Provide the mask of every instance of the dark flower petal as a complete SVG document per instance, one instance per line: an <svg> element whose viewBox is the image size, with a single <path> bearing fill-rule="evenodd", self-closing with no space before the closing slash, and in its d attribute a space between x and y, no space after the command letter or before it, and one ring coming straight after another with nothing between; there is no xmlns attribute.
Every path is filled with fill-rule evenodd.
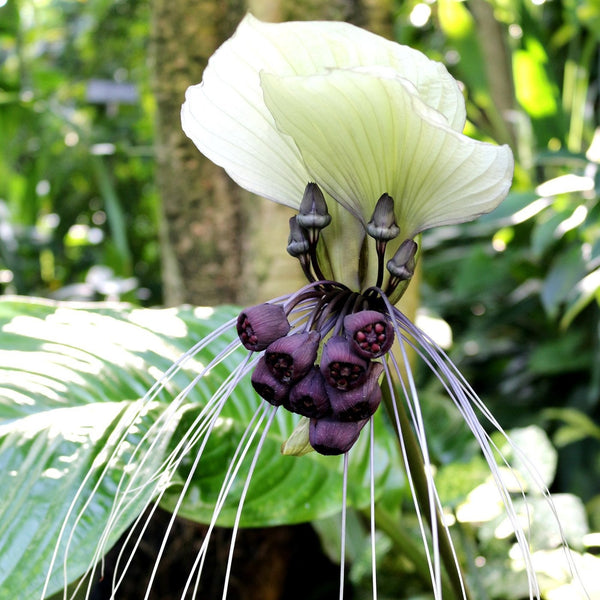
<svg viewBox="0 0 600 600"><path fill-rule="evenodd" d="M265 354L266 362L271 372L276 378L285 383L291 383L304 377L312 367L317 357L317 353L321 335L315 331L303 333L299 333L277 339L267 347Z"/></svg>
<svg viewBox="0 0 600 600"><path fill-rule="evenodd" d="M383 371L383 366L379 363L372 363L368 371L367 377L364 383L357 387L348 391L341 391L334 388L327 389L332 411L332 418L345 422L350 421L360 421L367 419L375 413L382 399L382 393L378 381L379 377Z"/></svg>
<svg viewBox="0 0 600 600"><path fill-rule="evenodd" d="M344 326L347 338L353 343L353 350L360 356L367 359L377 358L388 352L392 345L394 340L394 332L393 327L385 315L377 311L371 310L366 310L347 315L344 320Z"/></svg>
<svg viewBox="0 0 600 600"><path fill-rule="evenodd" d="M325 455L334 455L343 454L349 450L357 440L362 429L369 419L353 422L341 422L328 417L320 419L311 419L309 429L309 438L311 446L319 453Z"/></svg>
<svg viewBox="0 0 600 600"><path fill-rule="evenodd" d="M325 379L329 385L339 390L349 390L358 386L365 380L368 366L368 361L357 355L350 343L345 337L336 336L329 339L324 345L323 350L321 364L321 371Z"/></svg>
<svg viewBox="0 0 600 600"><path fill-rule="evenodd" d="M269 403L275 406L279 406L288 401L290 386L282 382L275 378L267 366L264 356L259 359L251 377L251 383L258 394Z"/></svg>
<svg viewBox="0 0 600 600"><path fill-rule="evenodd" d="M314 366L305 377L304 377L293 386L290 392L288 409L304 416L314 418L320 418L326 416L331 410L330 403L328 398L324 379L318 367Z"/></svg>
<svg viewBox="0 0 600 600"><path fill-rule="evenodd" d="M264 303L243 310L238 317L237 324L237 333L243 345L248 349L252 351L260 351L265 349L274 341L281 337L286 336L290 329L290 326L283 308L281 305Z"/></svg>

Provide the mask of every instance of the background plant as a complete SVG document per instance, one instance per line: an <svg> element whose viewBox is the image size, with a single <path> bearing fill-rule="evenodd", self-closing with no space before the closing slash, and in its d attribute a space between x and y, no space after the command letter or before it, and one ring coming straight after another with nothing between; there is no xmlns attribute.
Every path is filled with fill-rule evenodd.
<svg viewBox="0 0 600 600"><path fill-rule="evenodd" d="M600 529L599 399L600 395L600 211L597 192L600 149L596 143L600 9L595 2L509 0L460 2L441 0L430 2L404 2L395 4L394 37L447 64L452 73L466 85L471 134L511 143L518 160L513 192L497 211L475 222L426 234L421 290L423 312L438 334L452 330L451 356L506 429L516 429L525 447L546 465L545 477L569 518L568 536L577 550L597 551L598 539L589 533ZM0 282L5 293L63 298L123 298L138 304L160 303L157 193L153 181L153 107L146 56L150 13L146 3L92 1L88 3L8 1L0 9L0 129L4 142L0 156ZM68 352L33 328L14 337L19 315L50 323L57 309L40 302L9 301L3 306L1 346L7 357L34 357L43 348L47 362L3 362L0 410L4 425L0 455L8 471L31 450L21 442L33 429L32 414L52 415L47 399L58 393L63 408L134 400L151 382L149 367L161 369L200 332L185 311L164 320L168 350L160 344L119 368L107 355L88 347L74 334L71 346L93 354L103 368L74 391L75 374L63 389L55 372ZM506 585L511 540L495 537L496 516L470 517L486 472L455 416L445 404L435 383L421 374L439 482L452 517L460 523L461 548L470 561L484 556L490 576L469 573L482 598L522 598L519 578ZM401 575L407 599L425 598L427 589L385 516L397 517L398 496L409 506L401 481L389 480L392 514L380 516L380 577L382 596L397 597L394 583ZM359 505L350 522L351 575L358 598L369 576L367 533ZM86 94L93 79L135 84L136 102L92 103ZM327 553L336 558L337 519L315 522ZM130 317L125 308L112 315L118 336ZM4 549L1 574L15 574ZM8 496L2 496L2 522L8 522ZM549 540L544 569L550 570L553 541ZM409 531L412 525L408 510L401 516ZM4 531L7 540L17 548L21 542ZM34 431L42 438L51 420ZM548 588L564 583L549 576ZM590 574L597 566L591 561L583 569ZM500 44L486 31L498 31ZM20 509L11 495L11 512ZM93 321L94 309L81 318ZM493 71L504 76L499 84Z"/></svg>

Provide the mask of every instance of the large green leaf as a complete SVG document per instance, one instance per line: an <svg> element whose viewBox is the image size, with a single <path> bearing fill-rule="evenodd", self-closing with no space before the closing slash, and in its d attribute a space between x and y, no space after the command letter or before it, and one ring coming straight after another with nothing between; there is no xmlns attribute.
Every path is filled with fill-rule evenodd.
<svg viewBox="0 0 600 600"><path fill-rule="evenodd" d="M167 508L174 508L189 473L189 488L178 512L190 518L207 523L233 454L254 413L264 404L253 392L246 375L227 396L219 418L215 419L195 472L190 470L202 442L188 437L208 422L202 411L223 382L248 358L245 349L223 352L236 335L230 325L144 400L140 399L185 351L236 316L236 309L138 309L126 305L53 303L40 300L8 299L0 302L0 467L8 479L0 492L0 598L38 598L60 537L47 594L63 586L63 558L68 552L67 580L72 581L98 559L97 548L106 551L155 496ZM341 459L310 454L303 457L282 456L278 449L295 424L297 418L280 410L265 438L245 503L242 524L255 526L304 521L329 515L341 509ZM401 487L395 444L382 414L377 416L375 441L377 489L393 493ZM364 435L350 456L349 503L362 506L369 500L368 436ZM232 524L249 464L254 451L250 450L232 487L218 523ZM166 458L171 460L169 471L164 468ZM190 386L200 372L205 375Z"/></svg>

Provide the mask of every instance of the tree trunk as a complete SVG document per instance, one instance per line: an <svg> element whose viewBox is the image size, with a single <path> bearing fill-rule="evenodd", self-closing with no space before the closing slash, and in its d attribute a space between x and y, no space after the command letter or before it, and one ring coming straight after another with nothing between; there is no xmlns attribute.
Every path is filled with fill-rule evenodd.
<svg viewBox="0 0 600 600"><path fill-rule="evenodd" d="M180 120L180 110L187 87L199 82L209 57L217 46L231 35L246 10L241 2L209 0L153 0L153 55L154 89L157 104L156 137L158 187L162 200L161 242L163 254L164 298L167 306L185 302L196 304L213 304L236 301L241 282L241 243L245 218L242 191L230 181L223 171L202 156L182 132Z"/></svg>

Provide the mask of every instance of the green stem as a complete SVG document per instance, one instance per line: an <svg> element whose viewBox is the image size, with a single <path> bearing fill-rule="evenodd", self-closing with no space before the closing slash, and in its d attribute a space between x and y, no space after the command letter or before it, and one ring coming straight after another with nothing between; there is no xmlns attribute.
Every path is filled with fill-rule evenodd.
<svg viewBox="0 0 600 600"><path fill-rule="evenodd" d="M377 507L375 511L375 519L378 529L386 533L397 549L412 562L418 575L424 582L431 583L431 577L427 559L421 547L413 541L412 537L405 532L398 524L397 520L384 509ZM442 594L444 598L450 598L453 594L453 588L444 573L442 576Z"/></svg>
<svg viewBox="0 0 600 600"><path fill-rule="evenodd" d="M418 503L428 522L430 529L434 529L429 508L430 504L430 497L423 455L402 402L394 402L389 390L389 386L385 380L382 384L383 399L389 414L393 416L397 412L400 429L398 433L402 437ZM443 524L441 515L436 510L436 526L438 534L440 555L450 581L450 585L456 599L473 600L460 567L455 562L452 543L448 533Z"/></svg>

